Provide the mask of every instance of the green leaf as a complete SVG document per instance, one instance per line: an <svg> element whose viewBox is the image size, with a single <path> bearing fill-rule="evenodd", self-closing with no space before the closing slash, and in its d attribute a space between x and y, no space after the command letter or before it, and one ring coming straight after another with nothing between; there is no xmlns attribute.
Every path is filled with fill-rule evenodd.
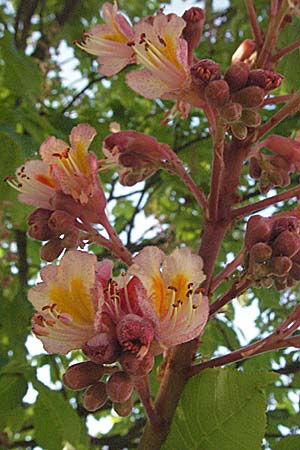
<svg viewBox="0 0 300 450"><path fill-rule="evenodd" d="M14 43L14 39L12 34L5 31L4 36L1 40L1 53L5 63L4 78L5 85L16 95L22 98L26 97L29 100L34 101L39 97L42 85L42 78L37 65L32 61L34 60L17 49Z"/></svg>
<svg viewBox="0 0 300 450"><path fill-rule="evenodd" d="M278 377L272 373L260 372L245 373L226 369L207 369L199 376L191 379L185 389L177 409L170 433L162 450L172 450L176 449L185 450L260 450L266 426L266 419L265 415L266 401L262 388L275 381Z"/></svg>
<svg viewBox="0 0 300 450"><path fill-rule="evenodd" d="M279 443L274 448L274 450L299 450L300 448L300 438L299 434L298 436L294 435L296 436L289 436L283 439L281 439Z"/></svg>
<svg viewBox="0 0 300 450"><path fill-rule="evenodd" d="M5 427L11 416L11 411L12 411L21 405L22 401L27 389L27 384L24 378L21 373L12 373L6 374L0 374L0 428Z"/></svg>
<svg viewBox="0 0 300 450"><path fill-rule="evenodd" d="M35 438L39 445L46 450L58 450L67 442L75 446L77 450L87 448L88 439L84 428L84 424L80 419L76 412L62 396L59 392L52 391L41 383L34 382L34 387L40 392L36 403L34 407L34 414L33 421L35 429Z"/></svg>

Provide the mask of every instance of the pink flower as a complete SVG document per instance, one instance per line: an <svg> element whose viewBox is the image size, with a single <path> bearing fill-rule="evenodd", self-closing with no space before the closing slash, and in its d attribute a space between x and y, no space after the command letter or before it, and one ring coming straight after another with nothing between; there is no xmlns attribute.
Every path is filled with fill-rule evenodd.
<svg viewBox="0 0 300 450"><path fill-rule="evenodd" d="M203 262L201 257L192 253L189 248L177 248L170 255L165 257L162 251L156 247L145 247L134 259L134 264L129 268L129 272L137 277L142 283L146 291L148 304L144 302L139 304L142 310L146 307L152 309L152 320L155 324L156 339L161 348L167 348L190 340L202 334L203 330L208 318L208 299L202 295L198 288L205 278L202 268Z"/></svg>
<svg viewBox="0 0 300 450"><path fill-rule="evenodd" d="M133 71L126 75L126 79L129 86L135 91L144 97L152 99L157 98L172 98L177 97L180 92L188 87L190 83L188 59L188 45L186 40L181 38L182 33L186 25L185 20L173 14L166 15L159 11L157 16L142 20L134 27L134 36L132 48L136 54L137 62L145 68Z"/></svg>
<svg viewBox="0 0 300 450"><path fill-rule="evenodd" d="M98 62L101 66L99 70L103 75L110 76L119 72L125 67L136 60L133 49L129 45L133 38L133 30L124 16L118 13L118 8L116 0L113 5L105 2L102 8L102 13L105 24L99 24L91 28L88 33L84 33L84 39L77 42L78 47L87 52L98 57Z"/></svg>
<svg viewBox="0 0 300 450"><path fill-rule="evenodd" d="M95 334L95 318L98 305L96 274L97 259L95 255L90 254L76 250L70 250L63 256L58 266L52 264L45 267L41 270L42 282L29 290L28 298L38 312L33 317L33 331L42 341L46 350L51 353L66 353L71 350L81 348L87 340Z"/></svg>

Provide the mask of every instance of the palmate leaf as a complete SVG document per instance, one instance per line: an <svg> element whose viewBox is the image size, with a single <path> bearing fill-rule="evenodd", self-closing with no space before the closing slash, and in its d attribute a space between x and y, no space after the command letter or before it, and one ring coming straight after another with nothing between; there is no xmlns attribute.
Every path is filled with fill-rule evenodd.
<svg viewBox="0 0 300 450"><path fill-rule="evenodd" d="M207 369L201 375L191 379L185 389L177 409L170 433L162 450L173 450L177 448L181 450L260 450L266 426L266 418L265 414L266 404L266 399L262 389L267 385L274 382L277 378L276 374L265 372L251 372L245 373L227 369Z"/></svg>
<svg viewBox="0 0 300 450"><path fill-rule="evenodd" d="M69 443L74 446L78 450L82 450L87 448L88 440L83 422L70 405L59 392L52 391L40 382L34 382L34 386L39 392L38 399L34 407L34 415L33 420L35 431L35 439L42 448L46 450L57 450L63 447L63 444Z"/></svg>

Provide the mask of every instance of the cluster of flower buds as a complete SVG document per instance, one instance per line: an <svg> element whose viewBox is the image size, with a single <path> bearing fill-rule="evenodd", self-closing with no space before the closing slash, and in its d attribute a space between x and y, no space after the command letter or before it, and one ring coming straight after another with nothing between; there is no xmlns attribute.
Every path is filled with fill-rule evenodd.
<svg viewBox="0 0 300 450"><path fill-rule="evenodd" d="M220 116L227 125L228 129L235 138L239 140L243 140L247 138L249 132L259 126L261 122L261 118L258 111L263 104L266 93L280 85L283 77L279 74L268 70L258 69L251 69L247 63L241 61L233 63L222 78L219 65L212 60L204 59L196 63L191 69L191 74L193 81L199 88L200 95L203 95L208 104L218 110Z"/></svg>
<svg viewBox="0 0 300 450"><path fill-rule="evenodd" d="M290 185L290 174L295 172L300 173L300 142L295 139L283 137L278 135L270 135L265 140L260 143L255 145L254 149L255 153L250 159L249 166L249 173L251 177L259 180L259 185L261 193L266 193L272 188L278 186L282 187ZM264 147L273 152L273 154L260 153L260 149Z"/></svg>
<svg viewBox="0 0 300 450"><path fill-rule="evenodd" d="M251 279L256 287L260 287L269 288L273 286L278 290L282 290L293 285L300 280L300 227L299 212L295 211L295 216L290 213L279 217L266 218L259 215L252 216L248 222L245 238L245 257L244 261L245 275L247 278Z"/></svg>
<svg viewBox="0 0 300 450"><path fill-rule="evenodd" d="M93 412L103 407L109 398L112 402L114 410L121 416L128 416L131 412L133 405L132 395L134 386L134 382L131 376L116 366L106 367L95 363L91 361L84 362L75 364L69 367L63 377L63 382L66 387L73 390L84 390L83 397L83 405L87 411Z"/></svg>

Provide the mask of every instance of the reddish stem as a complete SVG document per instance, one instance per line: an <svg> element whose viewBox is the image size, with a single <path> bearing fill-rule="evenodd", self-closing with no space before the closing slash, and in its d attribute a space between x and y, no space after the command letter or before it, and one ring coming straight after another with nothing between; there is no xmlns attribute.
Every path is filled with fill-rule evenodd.
<svg viewBox="0 0 300 450"><path fill-rule="evenodd" d="M242 262L243 261L244 249L242 249L238 254L233 261L226 265L224 269L218 273L218 274L213 280L211 284L210 290L212 294L217 288L223 280L227 279L236 269Z"/></svg>
<svg viewBox="0 0 300 450"><path fill-rule="evenodd" d="M289 101L292 98L293 94L287 94L289 95L285 95L273 97L269 97L264 100L263 106L267 105L272 104L280 103Z"/></svg>
<svg viewBox="0 0 300 450"><path fill-rule="evenodd" d="M239 280L235 281L229 289L220 297L214 302L210 305L210 310L209 317L212 318L219 310L233 299L239 296L240 295L250 287L252 283L252 280L247 279L243 281Z"/></svg>
<svg viewBox="0 0 300 450"><path fill-rule="evenodd" d="M281 49L277 51L277 53L272 57L272 61L273 61L276 63L283 57L296 49L300 47L300 41L298 40L284 48Z"/></svg>
<svg viewBox="0 0 300 450"><path fill-rule="evenodd" d="M149 385L148 376L144 377L139 377L134 380L134 387L138 394L147 414L148 418L150 422L153 426L157 426L158 424L158 418L153 407Z"/></svg>
<svg viewBox="0 0 300 450"><path fill-rule="evenodd" d="M276 203L287 200L293 197L299 197L300 193L300 188L299 186L289 189L284 192L251 204L249 204L243 207L233 210L231 215L232 219L242 218L254 212L256 212Z"/></svg>
<svg viewBox="0 0 300 450"><path fill-rule="evenodd" d="M112 253L119 257L122 260L129 266L132 264L132 256L131 254L123 244L121 240L115 230L109 222L105 216L105 219L103 219L102 224L106 230L111 240L110 245L111 243L111 249Z"/></svg>
<svg viewBox="0 0 300 450"><path fill-rule="evenodd" d="M261 31L258 23L257 18L254 7L253 1L251 0L246 0L246 4L249 18L254 38L256 42L256 44L259 49L261 48L263 44L263 40Z"/></svg>
<svg viewBox="0 0 300 450"><path fill-rule="evenodd" d="M217 122L216 132L214 136L213 161L212 170L210 191L209 202L209 218L213 221L217 221L219 200L220 194L221 183L221 179L224 167L223 155L224 147L224 124Z"/></svg>

